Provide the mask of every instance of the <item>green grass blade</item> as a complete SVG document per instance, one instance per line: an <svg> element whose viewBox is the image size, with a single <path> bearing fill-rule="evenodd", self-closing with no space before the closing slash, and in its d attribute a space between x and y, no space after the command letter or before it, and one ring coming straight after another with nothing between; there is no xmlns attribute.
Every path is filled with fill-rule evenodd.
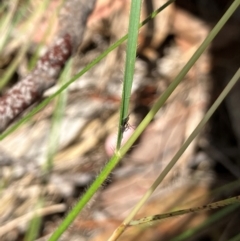
<svg viewBox="0 0 240 241"><path fill-rule="evenodd" d="M36 215L34 215L32 219L29 223L29 228L26 235L24 239L24 241L32 241L36 240L37 237L40 230L41 222L42 220L40 216ZM43 201L41 200L39 200L36 206L36 210L41 209L43 206Z"/></svg>
<svg viewBox="0 0 240 241"><path fill-rule="evenodd" d="M52 121L52 125L50 130L49 141L48 147L47 160L43 167L43 169L44 173L48 173L52 170L53 164L53 159L57 151L59 142L60 135L60 131L59 131L61 127L62 121L64 114L67 101L67 91L65 90L58 96L56 106L53 115ZM72 61L69 61L63 71L60 77L60 85L63 85L69 78L71 70Z"/></svg>
<svg viewBox="0 0 240 241"><path fill-rule="evenodd" d="M137 1L132 0L131 3L130 19L129 22L128 37L126 55L125 67L123 87L122 94L122 98L120 112L119 124L117 140L116 151L120 149L123 133L129 117L128 116L129 105L131 93L133 78L134 74L135 64L137 48L137 42L139 25L141 9L141 0L137 0Z"/></svg>

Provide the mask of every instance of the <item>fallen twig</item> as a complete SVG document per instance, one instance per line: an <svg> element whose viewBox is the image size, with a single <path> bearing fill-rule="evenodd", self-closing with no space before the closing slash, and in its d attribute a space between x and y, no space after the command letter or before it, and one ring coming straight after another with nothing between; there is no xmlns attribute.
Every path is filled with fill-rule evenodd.
<svg viewBox="0 0 240 241"><path fill-rule="evenodd" d="M20 81L3 95L0 99L0 132L5 130L15 118L41 97L44 91L55 84L59 75L67 60L70 58L71 54L75 54L79 45L82 40L82 38L87 19L94 7L96 0L67 0L60 13L59 28L58 33L53 43L46 53L39 59L34 70Z"/></svg>
<svg viewBox="0 0 240 241"><path fill-rule="evenodd" d="M66 205L64 204L58 204L38 209L26 214L11 221L0 227L0 237L1 237L5 234L18 227L18 226L28 222L34 218L34 217L38 216L42 217L48 215L57 213L61 213L65 211L66 209Z"/></svg>

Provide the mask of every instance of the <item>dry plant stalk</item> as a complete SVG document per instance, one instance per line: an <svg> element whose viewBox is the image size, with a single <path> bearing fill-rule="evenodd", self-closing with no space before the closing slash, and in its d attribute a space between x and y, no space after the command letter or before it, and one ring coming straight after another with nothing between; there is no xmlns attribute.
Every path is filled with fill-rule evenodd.
<svg viewBox="0 0 240 241"><path fill-rule="evenodd" d="M9 222L5 224L0 227L0 237L18 227L20 223L22 224L30 221L35 217L37 216L40 217L46 216L52 214L61 213L65 211L66 209L66 205L64 204L57 204L55 205L54 205L46 207L32 211L28 213Z"/></svg>
<svg viewBox="0 0 240 241"><path fill-rule="evenodd" d="M76 53L79 44L82 40L83 32L86 25L87 18L94 8L96 0L67 0L60 13L59 28L57 35L53 43L46 53L39 59L34 70L21 80L12 88L6 92L7 93L0 98L0 132L4 131L11 123L19 115L42 96L43 92L55 84L59 75L65 64L72 54Z"/></svg>

